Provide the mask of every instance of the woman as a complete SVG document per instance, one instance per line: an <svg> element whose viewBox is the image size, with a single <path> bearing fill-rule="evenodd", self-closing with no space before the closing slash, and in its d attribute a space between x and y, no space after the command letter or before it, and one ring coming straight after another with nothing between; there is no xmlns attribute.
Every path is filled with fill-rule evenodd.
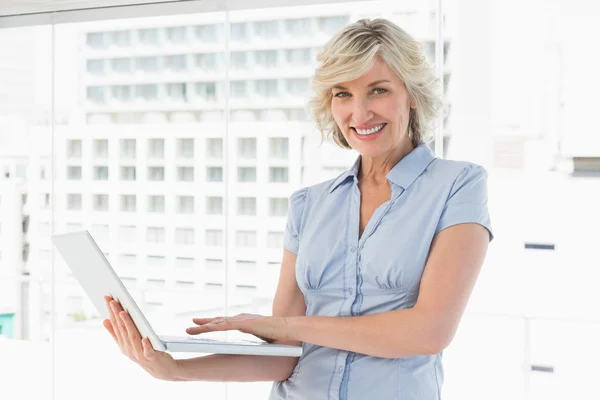
<svg viewBox="0 0 600 400"><path fill-rule="evenodd" d="M239 330L275 342L304 345L302 358L215 355L175 361L169 354L154 351L146 338L142 340L126 313L107 298L112 313L105 326L125 353L155 377L168 380L275 381L270 399L439 399L443 375L441 353L452 340L476 280L492 236L487 207L486 171L476 164L436 159L425 143L428 124L435 119L440 102L435 93L438 84L422 54L420 44L395 25L385 20L361 20L345 28L325 45L313 81L316 95L311 103L318 126L340 146L355 149L360 155L353 167L335 179L296 191L291 197L280 278L273 305L273 316L240 315L232 318L194 319L189 335L220 330Z"/></svg>

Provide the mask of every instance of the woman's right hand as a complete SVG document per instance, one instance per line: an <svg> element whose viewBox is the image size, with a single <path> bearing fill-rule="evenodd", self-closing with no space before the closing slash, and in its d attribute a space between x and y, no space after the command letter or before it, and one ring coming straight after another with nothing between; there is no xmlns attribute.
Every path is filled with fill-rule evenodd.
<svg viewBox="0 0 600 400"><path fill-rule="evenodd" d="M148 337L142 338L128 313L123 310L117 301L106 295L105 300L108 310L110 318L103 321L104 326L112 336L118 345L122 353L141 366L144 370L157 379L173 381L178 380L177 375L179 368L179 363L168 353L154 350Z"/></svg>

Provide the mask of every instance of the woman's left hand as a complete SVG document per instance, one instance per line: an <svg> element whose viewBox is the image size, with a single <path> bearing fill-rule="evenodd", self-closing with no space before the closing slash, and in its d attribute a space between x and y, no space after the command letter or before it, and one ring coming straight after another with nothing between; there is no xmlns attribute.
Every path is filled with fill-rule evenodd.
<svg viewBox="0 0 600 400"><path fill-rule="evenodd" d="M235 330L251 334L269 343L276 342L283 342L289 340L287 331L288 325L286 319L282 317L265 316L250 314L240 314L233 317L197 318L192 319L197 326L187 328L186 332L193 335L207 332Z"/></svg>

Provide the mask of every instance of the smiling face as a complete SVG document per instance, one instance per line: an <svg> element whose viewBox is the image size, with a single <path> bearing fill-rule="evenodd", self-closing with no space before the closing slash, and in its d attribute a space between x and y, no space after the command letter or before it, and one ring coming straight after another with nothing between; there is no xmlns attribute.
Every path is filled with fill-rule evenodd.
<svg viewBox="0 0 600 400"><path fill-rule="evenodd" d="M331 111L335 121L349 145L364 157L385 160L412 145L408 135L410 108L414 106L403 82L398 76L379 56L370 71L355 80L341 83L333 87L332 92Z"/></svg>

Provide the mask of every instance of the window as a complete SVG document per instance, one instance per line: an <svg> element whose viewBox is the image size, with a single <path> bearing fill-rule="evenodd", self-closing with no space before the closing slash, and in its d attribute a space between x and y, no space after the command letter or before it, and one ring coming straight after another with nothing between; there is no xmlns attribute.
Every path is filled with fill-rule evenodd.
<svg viewBox="0 0 600 400"><path fill-rule="evenodd" d="M46 167L44 166L40 166L40 180L46 180Z"/></svg>
<svg viewBox="0 0 600 400"><path fill-rule="evenodd" d="M105 44L104 43L104 34L101 32L91 32L86 34L86 42L89 47L96 49L103 48Z"/></svg>
<svg viewBox="0 0 600 400"><path fill-rule="evenodd" d="M139 57L135 58L135 67L136 71L151 73L159 71L159 62L158 57L154 56L145 56L143 57Z"/></svg>
<svg viewBox="0 0 600 400"><path fill-rule="evenodd" d="M273 68L277 66L277 51L273 50L264 50L260 51L255 51L255 61L257 65L266 68Z"/></svg>
<svg viewBox="0 0 600 400"><path fill-rule="evenodd" d="M158 44L159 40L158 31L157 29L142 29L138 31L138 39L140 43L147 45L154 45Z"/></svg>
<svg viewBox="0 0 600 400"><path fill-rule="evenodd" d="M134 139L121 139L120 142L120 148L121 158L128 159L135 159L136 157L136 140Z"/></svg>
<svg viewBox="0 0 600 400"><path fill-rule="evenodd" d="M194 229L190 228L176 228L175 231L175 243L179 245L194 245L195 243L195 233Z"/></svg>
<svg viewBox="0 0 600 400"><path fill-rule="evenodd" d="M201 42L208 43L215 43L219 41L219 34L220 26L214 24L209 25L203 25L195 27L196 36Z"/></svg>
<svg viewBox="0 0 600 400"><path fill-rule="evenodd" d="M166 68L170 69L170 70L179 72L185 70L187 66L187 59L186 55L170 55L172 56L167 56L166 61Z"/></svg>
<svg viewBox="0 0 600 400"><path fill-rule="evenodd" d="M131 101L133 97L132 94L131 86L123 85L118 85L116 86L112 86L111 89L111 94L113 99L123 102Z"/></svg>
<svg viewBox="0 0 600 400"><path fill-rule="evenodd" d="M267 247L270 248L283 248L284 236L283 232L268 232L267 235Z"/></svg>
<svg viewBox="0 0 600 400"><path fill-rule="evenodd" d="M148 180L151 181L164 181L165 176L164 167L148 167Z"/></svg>
<svg viewBox="0 0 600 400"><path fill-rule="evenodd" d="M175 260L175 267L178 268L190 269L194 268L194 260L193 258L185 257L177 257Z"/></svg>
<svg viewBox="0 0 600 400"><path fill-rule="evenodd" d="M164 267L165 265L165 257L163 256L154 255L150 255L148 256L147 257L147 266L150 267Z"/></svg>
<svg viewBox="0 0 600 400"><path fill-rule="evenodd" d="M150 158L160 159L164 159L165 140L163 139L148 139L148 154Z"/></svg>
<svg viewBox="0 0 600 400"><path fill-rule="evenodd" d="M137 240L136 235L137 235L136 228L135 226L120 226L119 229L119 239L120 241L129 243L134 242Z"/></svg>
<svg viewBox="0 0 600 400"><path fill-rule="evenodd" d="M259 80L255 82L256 86L256 91L258 95L264 98L274 98L278 96L278 84L277 80Z"/></svg>
<svg viewBox="0 0 600 400"><path fill-rule="evenodd" d="M95 166L94 169L94 180L108 180L108 167L106 166Z"/></svg>
<svg viewBox="0 0 600 400"><path fill-rule="evenodd" d="M312 26L311 19L307 18L291 19L285 20L285 25L286 31L291 37L310 36L312 33Z"/></svg>
<svg viewBox="0 0 600 400"><path fill-rule="evenodd" d="M127 47L131 45L130 31L113 31L115 32L111 32L111 43L114 45L121 47Z"/></svg>
<svg viewBox="0 0 600 400"><path fill-rule="evenodd" d="M206 154L207 158L212 159L223 159L223 139L217 138L207 138L206 141Z"/></svg>
<svg viewBox="0 0 600 400"><path fill-rule="evenodd" d="M273 39L279 36L279 20L274 20L272 21L263 21L254 23L255 32L256 36L265 39Z"/></svg>
<svg viewBox="0 0 600 400"><path fill-rule="evenodd" d="M236 246L239 247L256 247L257 243L257 235L255 231L237 231L236 234Z"/></svg>
<svg viewBox="0 0 600 400"><path fill-rule="evenodd" d="M70 158L81 158L82 156L82 141L80 140L67 140L67 157Z"/></svg>
<svg viewBox="0 0 600 400"><path fill-rule="evenodd" d="M183 102L187 101L187 92L185 83L169 83L166 88L167 90L167 95L170 100L177 101L183 101Z"/></svg>
<svg viewBox="0 0 600 400"><path fill-rule="evenodd" d="M78 166L68 166L67 169L67 179L70 180L81 180L82 174L82 168Z"/></svg>
<svg viewBox="0 0 600 400"><path fill-rule="evenodd" d="M319 18L318 22L319 24L319 28L324 34L328 35L332 35L338 31L346 25L349 21L349 17L345 16L332 16L328 17L323 17Z"/></svg>
<svg viewBox="0 0 600 400"><path fill-rule="evenodd" d="M124 166L120 167L120 179L126 181L135 181L136 179L136 167L128 166Z"/></svg>
<svg viewBox="0 0 600 400"><path fill-rule="evenodd" d="M248 59L247 52L241 51L235 51L230 53L230 64L232 69L247 69L248 67Z"/></svg>
<svg viewBox="0 0 600 400"><path fill-rule="evenodd" d="M106 194L94 194L96 195L92 195L92 200L93 210L96 211L108 211L109 203L108 195Z"/></svg>
<svg viewBox="0 0 600 400"><path fill-rule="evenodd" d="M136 263L136 255L134 254L121 254L119 257L119 262L121 265L128 266L134 266Z"/></svg>
<svg viewBox="0 0 600 400"><path fill-rule="evenodd" d="M149 196L148 197L148 212L160 213L164 213L165 211L165 201L164 196L160 195L151 195Z"/></svg>
<svg viewBox="0 0 600 400"><path fill-rule="evenodd" d="M216 84L215 82L200 82L195 84L196 91L196 95L203 100L209 102L213 102L217 101Z"/></svg>
<svg viewBox="0 0 600 400"><path fill-rule="evenodd" d="M269 138L269 157L276 159L289 159L289 138Z"/></svg>
<svg viewBox="0 0 600 400"><path fill-rule="evenodd" d="M108 140L106 139L97 139L93 141L94 147L94 156L97 158L107 158L109 153L108 146Z"/></svg>
<svg viewBox="0 0 600 400"><path fill-rule="evenodd" d="M92 75L103 75L105 71L105 65L104 60L87 60L86 67L87 72Z"/></svg>
<svg viewBox="0 0 600 400"><path fill-rule="evenodd" d="M177 156L181 158L185 158L190 159L194 157L194 139L188 138L190 139L177 139Z"/></svg>
<svg viewBox="0 0 600 400"><path fill-rule="evenodd" d="M205 243L206 246L222 246L223 244L223 231L221 230L216 230L208 229L210 230L206 230Z"/></svg>
<svg viewBox="0 0 600 400"><path fill-rule="evenodd" d="M187 34L186 27L172 27L167 29L167 37L170 42L176 44L184 43L186 41L187 37L186 32Z"/></svg>
<svg viewBox="0 0 600 400"><path fill-rule="evenodd" d="M286 167L270 167L269 170L269 182L274 183L287 183L288 181L288 168Z"/></svg>
<svg viewBox="0 0 600 400"><path fill-rule="evenodd" d="M186 182L190 182L194 181L194 167L177 167L177 180L179 181Z"/></svg>
<svg viewBox="0 0 600 400"><path fill-rule="evenodd" d="M238 197L237 202L238 215L243 216L256 216L256 198L252 197Z"/></svg>
<svg viewBox="0 0 600 400"><path fill-rule="evenodd" d="M80 194L67 194L67 209L72 210L81 210L82 208L82 195Z"/></svg>
<svg viewBox="0 0 600 400"><path fill-rule="evenodd" d="M132 60L129 58L117 58L110 60L111 66L112 71L118 74L127 74L131 72L132 66Z"/></svg>
<svg viewBox="0 0 600 400"><path fill-rule="evenodd" d="M269 216L284 217L287 215L288 207L288 198L269 198Z"/></svg>
<svg viewBox="0 0 600 400"><path fill-rule="evenodd" d="M256 159L256 149L257 143L256 138L238 138L238 157L244 159Z"/></svg>
<svg viewBox="0 0 600 400"><path fill-rule="evenodd" d="M247 36L247 24L245 23L232 23L230 26L230 40L235 41L241 41L246 40Z"/></svg>
<svg viewBox="0 0 600 400"><path fill-rule="evenodd" d="M305 96L308 92L309 87L309 83L308 79L301 78L299 79L290 79L286 80L286 85L288 93L294 96Z"/></svg>
<svg viewBox="0 0 600 400"><path fill-rule="evenodd" d="M222 182L223 180L223 168L221 167L208 167L207 170L207 181L210 182Z"/></svg>
<svg viewBox="0 0 600 400"><path fill-rule="evenodd" d="M106 87L92 86L86 88L86 92L87 100L91 102L101 104L105 102L106 98L105 99Z"/></svg>
<svg viewBox="0 0 600 400"><path fill-rule="evenodd" d="M193 214L194 212L194 197L192 196L177 196L177 209L178 213L183 214Z"/></svg>
<svg viewBox="0 0 600 400"><path fill-rule="evenodd" d="M195 54L195 61L196 67L203 70L207 72L212 71L217 71L217 53L206 53L204 54Z"/></svg>
<svg viewBox="0 0 600 400"><path fill-rule="evenodd" d="M46 210L50 208L50 193L41 193L40 196L40 203L41 209Z"/></svg>
<svg viewBox="0 0 600 400"><path fill-rule="evenodd" d="M298 49L290 49L285 51L285 56L287 63L293 66L307 66L311 64L311 50L308 48L302 48Z"/></svg>
<svg viewBox="0 0 600 400"><path fill-rule="evenodd" d="M232 98L239 99L248 98L247 81L231 81L230 84L230 95Z"/></svg>
<svg viewBox="0 0 600 400"><path fill-rule="evenodd" d="M206 213L209 215L222 215L223 213L223 198L221 197L207 197L206 200Z"/></svg>
<svg viewBox="0 0 600 400"><path fill-rule="evenodd" d="M162 227L149 227L147 228L147 232L146 239L147 243L159 244L160 243L165 243L165 229Z"/></svg>
<svg viewBox="0 0 600 400"><path fill-rule="evenodd" d="M121 195L121 211L124 212L135 212L136 210L136 195Z"/></svg>
<svg viewBox="0 0 600 400"><path fill-rule="evenodd" d="M149 84L144 84L142 85L137 85L134 87L135 93L135 98L140 99L146 101L152 101L157 99L158 95L158 90L157 85Z"/></svg>
<svg viewBox="0 0 600 400"><path fill-rule="evenodd" d="M238 182L256 182L256 167L238 167L237 170Z"/></svg>

